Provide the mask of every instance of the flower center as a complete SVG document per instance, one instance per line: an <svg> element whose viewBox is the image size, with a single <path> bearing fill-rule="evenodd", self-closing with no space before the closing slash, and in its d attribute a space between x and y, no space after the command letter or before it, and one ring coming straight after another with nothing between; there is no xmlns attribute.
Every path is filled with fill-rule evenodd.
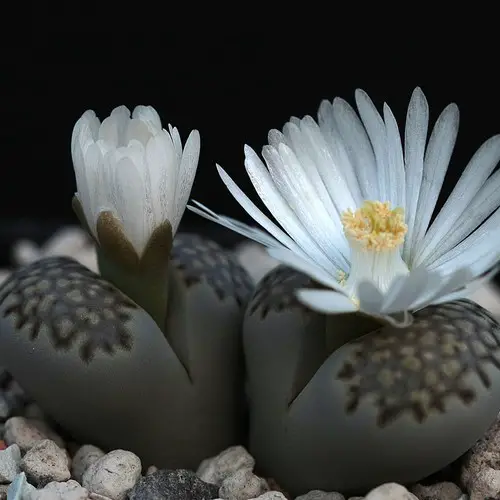
<svg viewBox="0 0 500 500"><path fill-rule="evenodd" d="M396 208L391 210L389 202L369 201L365 201L362 207L354 212L349 209L342 214L342 221L345 233L349 240L353 239L363 245L366 249L376 251L390 250L400 246L404 241L404 237L407 231L407 226L404 222L404 209L400 208Z"/></svg>
<svg viewBox="0 0 500 500"><path fill-rule="evenodd" d="M363 281L369 281L375 284L383 293L387 291L391 283L396 276L409 273L409 269L401 257L400 247L403 243L408 228L404 221L404 209L400 208L391 209L390 202L370 201L365 201L360 209L353 211L349 209L343 213L341 218L345 234L350 245L351 253L351 267L348 276L341 280L354 302L357 302L356 292L359 284Z"/></svg>

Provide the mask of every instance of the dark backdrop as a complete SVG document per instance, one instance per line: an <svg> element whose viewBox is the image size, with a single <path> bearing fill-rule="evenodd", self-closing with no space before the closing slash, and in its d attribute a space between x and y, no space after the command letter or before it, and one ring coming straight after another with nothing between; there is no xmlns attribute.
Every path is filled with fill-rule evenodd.
<svg viewBox="0 0 500 500"><path fill-rule="evenodd" d="M500 131L500 97L489 92L491 75L476 73L473 80L452 73L421 71L415 64L413 74L399 79L405 61L385 61L385 67L356 65L356 60L341 62L327 45L317 40L290 51L285 42L276 47L243 28L231 34L216 32L190 35L190 44L183 36L174 41L163 41L161 56L146 57L159 39L149 37L119 40L115 37L90 39L79 34L46 36L33 41L27 58L10 72L14 86L12 93L4 97L4 151L0 197L0 265L7 264L11 242L21 236L43 241L59 226L76 222L70 207L70 202L75 186L70 154L70 138L74 123L86 109L92 108L102 119L117 105L124 104L131 109L137 104L150 104L158 110L163 122L177 126L184 140L192 127L200 130L202 146L200 162L192 196L215 210L248 221L248 217L225 189L215 170L215 162L221 164L245 191L256 199L243 167L243 145L247 143L258 150L265 144L268 130L281 127L290 116L315 115L321 99L342 96L354 105L354 90L359 87L365 89L379 107L387 100L401 127L412 90L417 85L422 87L429 101L432 121L449 102L456 101L461 111L461 126L451 168L446 179L444 194L448 193L471 156L483 141ZM186 211L183 228L203 232L229 246L241 239L237 236Z"/></svg>

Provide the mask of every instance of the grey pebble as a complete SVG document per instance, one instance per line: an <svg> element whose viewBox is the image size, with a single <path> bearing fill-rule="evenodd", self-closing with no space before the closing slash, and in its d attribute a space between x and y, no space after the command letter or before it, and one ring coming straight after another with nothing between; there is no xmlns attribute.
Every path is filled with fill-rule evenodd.
<svg viewBox="0 0 500 500"><path fill-rule="evenodd" d="M128 500L162 500L166 499L187 500L212 500L218 498L218 486L204 482L193 472L188 470L180 469L178 470L159 470L141 478L128 494Z"/></svg>

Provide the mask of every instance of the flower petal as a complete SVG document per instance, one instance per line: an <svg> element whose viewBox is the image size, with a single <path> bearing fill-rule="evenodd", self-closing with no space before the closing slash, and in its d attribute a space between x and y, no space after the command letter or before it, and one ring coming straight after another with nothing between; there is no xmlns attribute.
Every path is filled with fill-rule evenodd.
<svg viewBox="0 0 500 500"><path fill-rule="evenodd" d="M386 169L388 173L386 200L391 202L393 207L398 207L405 208L406 201L405 196L405 189L406 187L403 152L401 138L397 122L391 110L387 104L384 104L384 117L386 133L387 149L387 164Z"/></svg>
<svg viewBox="0 0 500 500"><path fill-rule="evenodd" d="M274 217L302 250L321 265L327 268L331 265L331 261L325 254L302 224L288 204L283 198L266 167L255 152L249 147L245 145L245 167L248 175L256 191L264 204Z"/></svg>
<svg viewBox="0 0 500 500"><path fill-rule="evenodd" d="M373 283L368 281L364 281L358 285L357 294L359 301L359 309L363 312L374 315L380 315L382 307L383 301L383 295L379 288Z"/></svg>
<svg viewBox="0 0 500 500"><path fill-rule="evenodd" d="M322 290L300 289L297 293L298 300L311 309L324 314L335 314L353 312L358 310L354 303L346 296L337 292L328 290Z"/></svg>
<svg viewBox="0 0 500 500"><path fill-rule="evenodd" d="M418 201L414 230L412 237L410 256L410 265L416 257L416 244L422 240L426 232L440 192L454 147L458 131L459 117L458 107L454 104L450 104L440 115L431 134L425 156L422 181Z"/></svg>
<svg viewBox="0 0 500 500"><path fill-rule="evenodd" d="M265 215L244 193L221 167L217 164L217 169L220 176L225 185L236 200L255 221L279 241L283 245L298 254L303 254L305 255L297 243L284 232Z"/></svg>
<svg viewBox="0 0 500 500"><path fill-rule="evenodd" d="M338 237L343 233L340 218L332 219L321 202L317 193L290 148L284 144L279 144L279 151L270 146L263 147L263 154L271 175L279 190L298 218L314 240L329 259L332 265L341 266L344 270L347 266L347 256L349 252L346 240L342 237Z"/></svg>
<svg viewBox="0 0 500 500"><path fill-rule="evenodd" d="M187 205L187 208L191 211L209 220L217 223L235 232L251 239L267 247L281 247L281 243L277 240L267 233L257 228L250 226L226 216L219 215L214 212L196 200L192 200L193 203L198 206Z"/></svg>
<svg viewBox="0 0 500 500"><path fill-rule="evenodd" d="M390 173L388 168L387 155L386 129L384 121L369 96L361 89L355 90L355 98L359 113L371 143L376 161L379 195L379 199L383 201L390 201L388 189L390 185Z"/></svg>
<svg viewBox="0 0 500 500"><path fill-rule="evenodd" d="M267 251L270 256L284 264L298 271L307 275L319 283L335 290L345 295L343 288L334 277L333 273L327 273L325 270L314 264L314 261L301 258L289 250L282 248L269 248Z"/></svg>
<svg viewBox="0 0 500 500"><path fill-rule="evenodd" d="M405 127L405 143L404 152L405 156L406 188L405 218L408 226L408 230L403 249L403 257L405 262L409 262L415 229L415 222L423 176L424 158L427 135L429 116L429 109L427 101L421 89L417 87L413 93L408 108Z"/></svg>
<svg viewBox="0 0 500 500"><path fill-rule="evenodd" d="M333 102L333 111L337 128L344 144L351 162L353 164L361 190L364 199L373 200L380 199L378 185L375 154L363 124L354 110L345 100L336 97Z"/></svg>
<svg viewBox="0 0 500 500"><path fill-rule="evenodd" d="M326 100L322 100L318 112L318 122L321 132L324 137L334 165L348 186L348 190L352 197L354 202L354 207L361 205L363 198L354 165L351 162L345 146L343 143L335 121L332 103Z"/></svg>
<svg viewBox="0 0 500 500"><path fill-rule="evenodd" d="M392 300L386 302L383 306L383 312L386 314L390 314L399 312L409 310L412 303L419 299L418 298L424 294L428 285L431 273L425 268L417 268L404 277L404 281L400 278L402 280L399 284L399 289L398 294L391 294Z"/></svg>
<svg viewBox="0 0 500 500"><path fill-rule="evenodd" d="M200 150L200 136L198 130L193 130L190 134L187 140L182 153L182 157L178 171L178 176L176 184L175 197L175 208L170 221L174 235L177 230L185 210L192 188L198 165Z"/></svg>
<svg viewBox="0 0 500 500"><path fill-rule="evenodd" d="M457 221L463 218L468 206L484 184L500 160L500 134L486 141L473 156L446 202L435 219L424 238L418 242L414 250L415 254L413 265L427 264L440 242L448 239L448 235L451 229L456 226Z"/></svg>

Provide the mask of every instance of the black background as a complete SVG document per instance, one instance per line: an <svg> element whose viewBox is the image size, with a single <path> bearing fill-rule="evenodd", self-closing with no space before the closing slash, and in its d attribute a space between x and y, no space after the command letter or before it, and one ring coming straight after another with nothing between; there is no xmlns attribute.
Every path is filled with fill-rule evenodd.
<svg viewBox="0 0 500 500"><path fill-rule="evenodd" d="M471 156L484 140L500 131L500 97L490 90L495 84L493 74L475 71L473 79L463 67L449 69L441 65L431 71L424 61L408 63L409 54L362 63L354 55L337 53L324 37L311 39L306 33L292 46L287 35L273 41L248 26L229 32L216 29L186 33L183 24L169 28L178 35L167 39L160 33L138 36L96 35L81 29L68 32L46 32L30 38L22 62L13 64L8 71L13 90L4 94L2 180L0 187L0 266L8 263L10 246L16 238L27 237L42 242L60 225L77 223L69 205L75 188L70 152L70 139L73 125L85 110L92 108L102 120L116 106L124 104L131 109L138 104L149 104L156 108L164 122L177 126L184 141L193 127L201 133L201 156L192 196L214 210L248 221L248 217L225 189L216 172L215 163L219 163L253 199L257 199L245 174L243 163L243 145L247 143L259 151L266 142L268 129L281 127L292 116L316 115L320 100L341 96L354 105L354 90L364 88L380 109L384 101L390 105L402 130L408 101L415 86L421 86L429 101L432 123L447 103L456 102L460 107L461 123L457 144L441 198L447 195ZM186 211L181 228L203 232L228 246L240 241L240 237ZM402 69L412 67L411 73Z"/></svg>

